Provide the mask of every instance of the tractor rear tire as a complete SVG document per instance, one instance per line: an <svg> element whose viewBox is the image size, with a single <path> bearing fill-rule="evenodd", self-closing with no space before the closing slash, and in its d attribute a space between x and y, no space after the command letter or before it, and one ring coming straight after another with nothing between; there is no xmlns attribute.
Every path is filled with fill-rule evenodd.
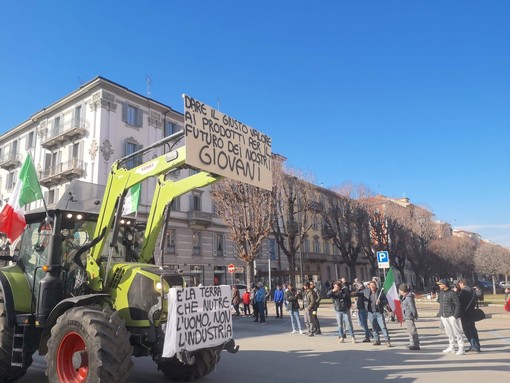
<svg viewBox="0 0 510 383"><path fill-rule="evenodd" d="M4 293L0 287L0 382L3 383L12 382L20 378L25 375L28 368L32 363L32 353L29 352L29 355L25 355L25 368L11 366L13 339L14 328L8 324L7 311L5 307ZM26 343L31 340L25 339Z"/></svg>
<svg viewBox="0 0 510 383"><path fill-rule="evenodd" d="M223 349L223 344L222 346L205 349L189 353L195 357L195 363L191 365L184 364L175 357L158 363L158 370L162 371L166 378L176 381L191 381L199 379L205 376L214 370L221 357L221 353Z"/></svg>
<svg viewBox="0 0 510 383"><path fill-rule="evenodd" d="M114 311L96 306L83 306L70 309L59 317L51 332L51 336L48 342L48 352L46 356L47 366L47 375L50 382L67 382L114 383L126 381L133 364L131 357L133 349L130 343L130 336L118 314Z"/></svg>

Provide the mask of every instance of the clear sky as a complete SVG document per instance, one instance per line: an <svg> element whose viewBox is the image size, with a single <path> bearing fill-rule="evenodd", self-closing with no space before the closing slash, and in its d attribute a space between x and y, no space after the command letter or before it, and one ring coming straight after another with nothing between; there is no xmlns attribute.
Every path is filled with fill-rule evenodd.
<svg viewBox="0 0 510 383"><path fill-rule="evenodd" d="M373 192L392 197L409 197L413 203L427 207L435 213L437 219L448 222L454 227L473 231L498 244L510 247L510 0L347 0L171 1L28 1L0 0L0 134L12 128L35 113L99 75L147 96L147 77L151 78L150 97L183 112L182 92L200 100L273 137L273 151L287 157L290 166L313 173L317 184L330 187L347 182L367 185Z"/></svg>

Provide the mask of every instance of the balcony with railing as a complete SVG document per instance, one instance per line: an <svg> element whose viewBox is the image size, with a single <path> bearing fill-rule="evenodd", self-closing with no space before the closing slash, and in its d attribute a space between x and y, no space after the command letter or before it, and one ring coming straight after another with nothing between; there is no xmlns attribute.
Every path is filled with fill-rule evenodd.
<svg viewBox="0 0 510 383"><path fill-rule="evenodd" d="M74 140L85 136L89 129L89 125L87 121L81 120L73 120L60 124L59 126L48 129L45 134L43 134L41 141L41 146L46 149L51 150L56 147L62 146L66 142L70 142Z"/></svg>
<svg viewBox="0 0 510 383"><path fill-rule="evenodd" d="M0 158L0 167L6 170L10 170L14 168L19 167L21 164L21 158L20 154L14 153L7 153L7 154Z"/></svg>
<svg viewBox="0 0 510 383"><path fill-rule="evenodd" d="M194 228L201 228L203 229L208 227L212 224L213 214L211 213L200 211L189 211L188 214L188 223L189 227Z"/></svg>
<svg viewBox="0 0 510 383"><path fill-rule="evenodd" d="M44 186L49 187L53 185L59 184L70 181L73 179L82 177L85 173L85 166L84 162L76 158L70 160L65 162L62 162L56 165L43 170L39 172L40 184Z"/></svg>

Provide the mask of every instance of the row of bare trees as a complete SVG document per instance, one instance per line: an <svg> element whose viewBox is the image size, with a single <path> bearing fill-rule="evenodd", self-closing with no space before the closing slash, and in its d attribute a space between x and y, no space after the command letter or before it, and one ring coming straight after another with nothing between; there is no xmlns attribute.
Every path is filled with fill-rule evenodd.
<svg viewBox="0 0 510 383"><path fill-rule="evenodd" d="M434 221L434 216L429 210L409 203L407 199L393 199L373 195L366 187L346 185L329 190L315 186L310 176L284 168L283 161L273 161L273 191L267 191L226 178L212 187L211 194L217 213L226 225L236 248L236 257L247 263L247 284L253 282L254 262L260 254L264 240L272 233L280 250L288 260L291 281L295 284L295 271L303 266L297 264L297 257L306 238L312 235L319 236L332 244L340 255L337 261L348 266L352 277L356 275L356 266L362 258L368 260L374 274L377 269L377 252L383 250L389 251L391 265L399 271L402 280L406 281L405 269L411 269L416 277L417 288L423 288L437 277L474 277L473 272L490 275L495 279L498 274L510 274L510 251L497 245L478 242L472 239L452 236L451 229L443 230L445 226Z"/></svg>

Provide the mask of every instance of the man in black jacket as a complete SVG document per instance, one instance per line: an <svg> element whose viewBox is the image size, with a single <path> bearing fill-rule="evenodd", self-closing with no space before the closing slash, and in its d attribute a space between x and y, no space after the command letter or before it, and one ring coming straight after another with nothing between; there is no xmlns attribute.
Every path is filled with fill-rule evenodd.
<svg viewBox="0 0 510 383"><path fill-rule="evenodd" d="M470 343L470 347L467 351L480 352L480 343L478 333L473 319L472 318L472 313L476 306L477 302L475 293L467 283L466 279L460 279L458 282L460 288L459 297L462 312L461 321L463 330L466 337Z"/></svg>
<svg viewBox="0 0 510 383"><path fill-rule="evenodd" d="M327 297L331 298L333 302L335 311L338 329L339 336L339 340L342 344L344 342L346 337L344 327L346 327L350 334L352 343L356 343L354 333L351 316L350 314L351 300L350 294L347 288L343 287L341 281L335 281L333 284L333 288L327 292Z"/></svg>
<svg viewBox="0 0 510 383"><path fill-rule="evenodd" d="M460 318L461 314L461 306L459 298L456 292L450 289L449 281L445 279L441 279L436 283L439 285L440 291L438 295L438 300L440 304L439 316L444 327L449 340L449 346L442 352L447 353L455 353L455 343L458 346L457 355L465 355L463 337L462 326Z"/></svg>

